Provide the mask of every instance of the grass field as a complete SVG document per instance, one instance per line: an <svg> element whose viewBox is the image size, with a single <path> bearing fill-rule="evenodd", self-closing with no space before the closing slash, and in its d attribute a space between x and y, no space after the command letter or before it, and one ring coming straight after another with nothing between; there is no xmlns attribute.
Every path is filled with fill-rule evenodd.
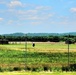
<svg viewBox="0 0 76 75"><path fill-rule="evenodd" d="M62 72L64 73L60 72L53 72L55 73L49 72L51 73L47 72L39 72L41 73L35 72L3 72L5 73L0 73L0 75L76 75L76 72Z"/></svg>
<svg viewBox="0 0 76 75"><path fill-rule="evenodd" d="M15 44L1 45L0 46L0 71L5 71L9 70L7 71L17 70L15 71L26 69L24 70L35 71L43 71L43 70L47 71L45 70L49 71L47 70L54 71L61 71L63 66L67 66L68 64L68 51L67 47L68 48L67 44L66 44L63 42L56 43L54 42L35 42L36 46L34 47L32 47L32 43L30 42L27 43L27 45L26 47L26 43L18 43L16 42ZM70 51L69 56L70 54L70 59L69 63L72 64L76 64L76 48L75 50L76 45L75 47L76 44L71 44L70 47ZM74 65L72 66L73 67L74 67ZM25 48L27 47L27 49ZM76 68L74 68L72 68L74 69Z"/></svg>
<svg viewBox="0 0 76 75"><path fill-rule="evenodd" d="M54 42L35 42L35 47L32 47L32 42L27 42L27 50L31 52L67 52L68 46L68 45L63 42L56 43ZM25 51L26 49L26 43L22 42L24 43L18 43L6 45L0 45L0 49L4 49L9 50L7 49L12 50L18 50ZM76 44L71 44L70 47L70 52L76 52L76 45L75 47Z"/></svg>

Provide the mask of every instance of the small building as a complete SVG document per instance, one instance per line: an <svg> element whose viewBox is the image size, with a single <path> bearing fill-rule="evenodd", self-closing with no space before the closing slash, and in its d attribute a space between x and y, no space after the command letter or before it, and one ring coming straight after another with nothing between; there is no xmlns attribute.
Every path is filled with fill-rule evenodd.
<svg viewBox="0 0 76 75"><path fill-rule="evenodd" d="M9 41L5 39L0 39L0 44L9 44Z"/></svg>

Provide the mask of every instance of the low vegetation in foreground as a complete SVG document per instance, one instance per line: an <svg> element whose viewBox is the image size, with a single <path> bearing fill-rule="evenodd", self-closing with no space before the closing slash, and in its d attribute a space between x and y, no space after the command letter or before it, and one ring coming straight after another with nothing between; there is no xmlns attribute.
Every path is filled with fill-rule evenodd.
<svg viewBox="0 0 76 75"><path fill-rule="evenodd" d="M27 50L26 52L26 48L24 47L27 47L23 44L19 45L21 44L17 44L13 45L15 44L4 45L0 45L0 49L1 47L0 52L0 72L9 71L22 71L22 70L26 71L39 72L45 71L49 72L47 71L53 72L57 72L57 71L61 72L64 71L62 72L67 71L76 71L76 52L73 52L73 51L69 53L70 57L69 66L68 68L68 54L66 48L66 45L63 43L59 44L61 43L56 44L58 43L54 44L40 43L36 43L36 46L37 47L33 48L30 43L28 43ZM75 50L75 45L71 45L71 48ZM15 50L16 48L20 48L20 50L16 49L18 50ZM57 48L57 45L60 45L63 44L62 46L58 46ZM38 49L41 50L43 51L37 51ZM57 50L61 51L59 52L55 51ZM50 50L53 48L53 51ZM65 49L66 51L64 51Z"/></svg>
<svg viewBox="0 0 76 75"><path fill-rule="evenodd" d="M76 72L3 72L5 73L0 73L0 75L76 75Z"/></svg>

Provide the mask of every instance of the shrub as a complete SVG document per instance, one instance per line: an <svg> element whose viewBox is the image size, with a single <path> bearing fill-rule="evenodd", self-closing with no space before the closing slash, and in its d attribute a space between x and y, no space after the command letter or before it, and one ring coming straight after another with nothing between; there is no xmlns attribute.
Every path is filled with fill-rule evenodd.
<svg viewBox="0 0 76 75"><path fill-rule="evenodd" d="M44 66L44 71L48 71L50 69L46 66Z"/></svg>
<svg viewBox="0 0 76 75"><path fill-rule="evenodd" d="M32 71L36 71L36 68L32 68Z"/></svg>
<svg viewBox="0 0 76 75"><path fill-rule="evenodd" d="M8 66L7 71L11 71L9 72L13 71L13 68L9 67Z"/></svg>
<svg viewBox="0 0 76 75"><path fill-rule="evenodd" d="M54 67L53 66L52 71L61 71L61 67Z"/></svg>
<svg viewBox="0 0 76 75"><path fill-rule="evenodd" d="M14 67L13 70L16 71L20 71L22 69L19 67Z"/></svg>
<svg viewBox="0 0 76 75"><path fill-rule="evenodd" d="M67 39L65 42L66 44L70 43L68 44L74 44L75 43L75 39L71 38Z"/></svg>
<svg viewBox="0 0 76 75"><path fill-rule="evenodd" d="M70 71L76 71L76 64L71 64L69 68L70 68Z"/></svg>
<svg viewBox="0 0 76 75"><path fill-rule="evenodd" d="M31 67L27 66L26 65L25 70L30 71L31 71Z"/></svg>
<svg viewBox="0 0 76 75"><path fill-rule="evenodd" d="M4 69L0 67L0 72L3 72L4 70Z"/></svg>
<svg viewBox="0 0 76 75"><path fill-rule="evenodd" d="M49 70L52 71L52 68L50 66Z"/></svg>
<svg viewBox="0 0 76 75"><path fill-rule="evenodd" d="M69 67L67 66L64 67L63 65L62 70L63 71L69 71Z"/></svg>

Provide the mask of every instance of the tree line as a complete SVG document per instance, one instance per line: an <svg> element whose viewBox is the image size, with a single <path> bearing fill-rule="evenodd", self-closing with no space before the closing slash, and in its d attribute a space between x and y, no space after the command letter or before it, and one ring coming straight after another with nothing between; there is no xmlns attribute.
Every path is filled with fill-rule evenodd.
<svg viewBox="0 0 76 75"><path fill-rule="evenodd" d="M71 35L67 36L69 35L63 36L4 36L0 35L0 39L7 39L9 41L20 41L18 42L23 41L28 41L41 42L49 42L47 41L52 42L58 42L63 41L64 42L65 40L67 44L67 42L71 43L75 43L76 41L76 36Z"/></svg>

